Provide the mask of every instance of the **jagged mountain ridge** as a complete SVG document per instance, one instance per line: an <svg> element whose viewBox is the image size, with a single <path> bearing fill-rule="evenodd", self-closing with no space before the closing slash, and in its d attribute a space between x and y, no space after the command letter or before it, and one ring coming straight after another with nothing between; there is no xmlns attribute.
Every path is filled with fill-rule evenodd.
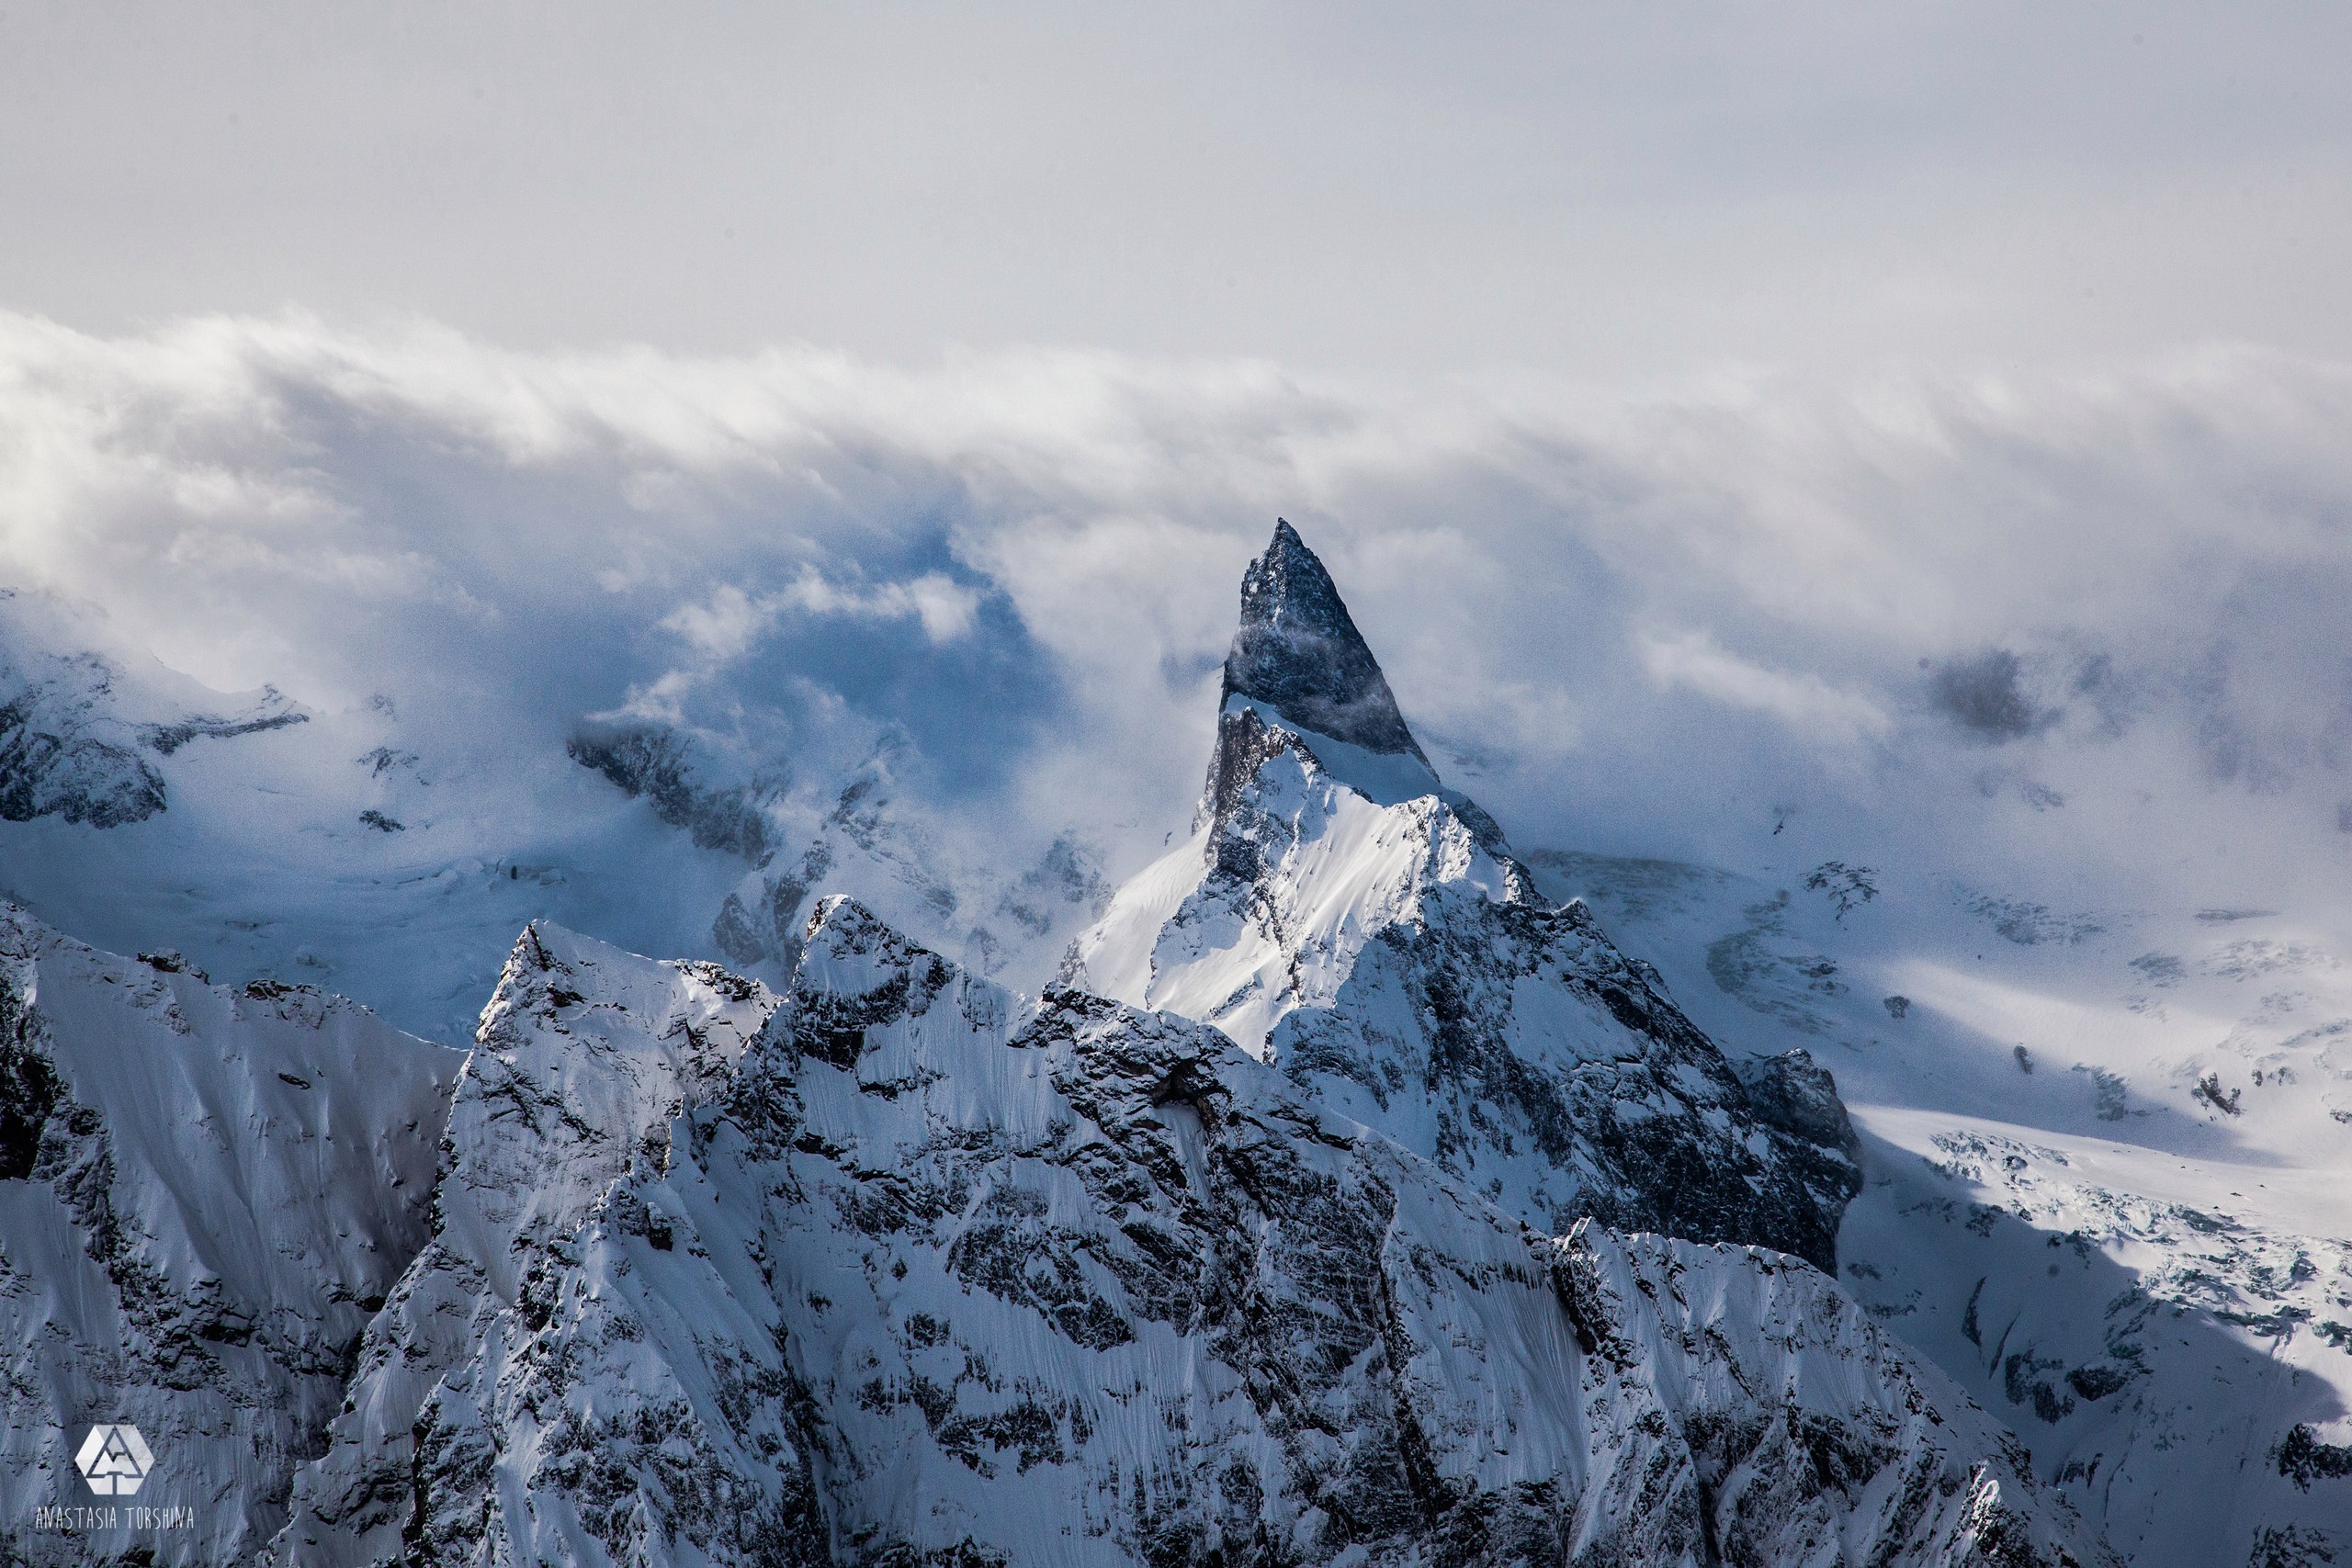
<svg viewBox="0 0 2352 1568"><path fill-rule="evenodd" d="M853 903L829 899L812 922L796 984L729 1066L688 1082L662 1129L614 1138L624 1168L600 1190L576 1179L566 1113L597 1072L639 1083L674 1050L663 1012L615 1004L675 984L675 971L540 929L525 939L493 1006L504 1057L576 1071L537 1122L453 1118L449 1179L476 1194L524 1180L518 1156L544 1139L558 1178L510 1296L456 1252L507 1250L503 1234L458 1235L419 1256L401 1293L477 1291L474 1347L426 1398L402 1539L340 1540L312 1516L288 1562L754 1563L1764 1562L2101 1563L2100 1549L2021 1472L2007 1437L1792 1258L1597 1231L1544 1239L1376 1134L1321 1110L1211 1029L1060 990L1023 1020L1014 998L904 939ZM397 1362L370 1355L353 1398L363 1408ZM579 1052L576 1032L594 1018L601 1049Z"/></svg>
<svg viewBox="0 0 2352 1568"><path fill-rule="evenodd" d="M0 1513L26 1562L79 1562L146 1543L131 1530L52 1538L29 1529L36 1507L74 1501L73 1446L93 1421L135 1422L171 1475L168 1501L191 1508L197 1522L166 1540L170 1562L251 1561L284 1523L288 1486L340 1400L361 1332L426 1235L435 1166L457 1054L395 1032L351 1002L275 982L216 987L171 954L119 959L62 938L12 906L0 906Z"/></svg>
<svg viewBox="0 0 2352 1568"><path fill-rule="evenodd" d="M1137 1006L1164 1008L1217 1025L1338 1110L1397 1139L1551 1235L1585 1216L1702 1239L1763 1243L1833 1269L1838 1220L1860 1182L1829 1076L1800 1051L1749 1067L1750 1084L1679 1011L1656 971L1623 956L1581 906L1545 901L1489 815L1439 782L1323 565L1285 522L1244 577L1242 618L1226 668L1216 743L1193 839L1130 882L1073 952L1072 980Z"/></svg>
<svg viewBox="0 0 2352 1568"><path fill-rule="evenodd" d="M1351 1545L1381 1562L1681 1561L1713 1545L1768 1562L1802 1562L1833 1540L1892 1562L2098 1562L2095 1543L2022 1472L2000 1433L1883 1339L1798 1260L1583 1231L1551 1243L1377 1135L1320 1109L1209 1029L1064 991L1024 1024L1015 999L900 938L854 905L827 904L785 1001L707 965L658 964L541 926L519 942L447 1117L434 1229L368 1329L333 1429L320 1388L289 1447L325 1453L296 1476L281 1562L883 1562L896 1546L961 1562L1351 1560ZM266 1464L213 1471L206 1500L241 1519L241 1556L287 1495ZM159 1535L163 1562L209 1561L220 1540ZM156 1502L185 1501L189 1475L175 1458L156 1482ZM888 1342L905 1374L876 1388L876 1359ZM928 1482L895 1485L912 1453ZM177 1455L187 1433L151 1416ZM106 1413L144 1415L134 1389Z"/></svg>
<svg viewBox="0 0 2352 1568"><path fill-rule="evenodd" d="M399 1550L416 1510L416 1434L429 1411L458 1397L448 1378L542 1311L554 1265L583 1215L634 1163L660 1150L681 1107L721 1083L776 1002L766 987L702 963L653 964L550 926L535 925L516 942L455 1087L433 1213L433 1231L359 1344L351 1387L319 1461L299 1479L284 1547L288 1563L381 1561Z"/></svg>

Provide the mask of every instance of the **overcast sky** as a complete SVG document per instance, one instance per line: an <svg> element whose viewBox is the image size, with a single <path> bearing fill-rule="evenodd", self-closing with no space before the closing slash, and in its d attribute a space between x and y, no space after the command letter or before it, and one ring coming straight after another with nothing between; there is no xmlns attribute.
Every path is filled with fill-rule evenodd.
<svg viewBox="0 0 2352 1568"><path fill-rule="evenodd" d="M271 312L291 303L357 324L413 313L517 347L635 342L709 353L793 341L906 362L952 344L1085 346L1155 355L1262 356L1298 368L1407 373L1521 367L1642 387L1711 370L2100 362L2224 340L2352 355L2352 296L2341 286L2352 228L2352 8L2318 4L1504 5L869 6L144 4L10 0L0 24L0 304L101 333L202 311Z"/></svg>

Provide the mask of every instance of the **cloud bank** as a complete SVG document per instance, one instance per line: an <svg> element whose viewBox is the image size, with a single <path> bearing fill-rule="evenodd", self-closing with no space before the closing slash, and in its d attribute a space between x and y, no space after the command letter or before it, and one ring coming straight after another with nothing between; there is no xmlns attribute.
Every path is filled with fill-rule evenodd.
<svg viewBox="0 0 2352 1568"><path fill-rule="evenodd" d="M788 347L730 357L510 351L428 324L360 333L292 315L194 319L113 339L0 315L0 583L73 604L110 652L140 651L227 692L271 684L322 714L384 701L432 720L453 752L553 754L589 715L661 715L745 777L779 767L820 778L888 745L901 776L989 838L1079 829L1127 869L1190 816L1240 570L1282 513L1325 555L1441 769L1495 810L1518 841L1687 855L1746 867L1792 846L2018 884L2072 882L2109 898L2229 897L2231 884L2295 885L2333 908L2352 835L2352 663L2340 609L2352 592L2352 366L2216 348L2094 377L1721 381L1638 400L1525 377L1407 384L1294 375L1274 365L1038 352L950 355L914 368Z"/></svg>

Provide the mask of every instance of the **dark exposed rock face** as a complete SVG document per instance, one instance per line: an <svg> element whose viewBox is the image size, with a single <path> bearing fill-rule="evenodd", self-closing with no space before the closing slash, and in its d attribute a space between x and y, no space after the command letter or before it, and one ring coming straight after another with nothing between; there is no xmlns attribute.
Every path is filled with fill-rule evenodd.
<svg viewBox="0 0 2352 1568"><path fill-rule="evenodd" d="M39 1019L17 975L0 965L0 1180L21 1180L32 1174L48 1119L57 1107L62 1091Z"/></svg>
<svg viewBox="0 0 2352 1568"><path fill-rule="evenodd" d="M1580 1229L1555 1241L1532 1234L1395 1144L1322 1109L1207 1027L1063 990L1023 1023L1006 995L837 899L812 920L797 982L731 1067L676 1080L676 1108L602 1188L557 1181L569 1227L532 1170L571 1171L580 1139L547 1096L548 1069L570 1063L562 1103L584 1111L599 1073L639 1083L671 1026L639 1007L664 967L548 937L561 1001L525 953L492 1010L545 1110L453 1127L451 1157L469 1195L401 1289L448 1316L475 1291L470 1349L442 1372L417 1419L399 1552L409 1563L1198 1564L1809 1564L1838 1550L1883 1567L2104 1562L2001 1433L1792 1258ZM491 1232L487 1275L458 1258L472 1221L522 1203L542 1218L519 1249ZM331 1520L310 1517L304 1562L365 1561ZM402 1361L371 1356L354 1397L364 1410ZM561 1052L559 1033L594 1021L599 1049Z"/></svg>
<svg viewBox="0 0 2352 1568"><path fill-rule="evenodd" d="M1287 522L1280 521L1266 552L1250 563L1243 579L1240 623L1225 664L1222 707L1230 716L1236 695L1272 707L1299 728L1380 754L1404 754L1427 761L1398 709L1385 676L1323 565ZM1212 802L1227 797L1262 759L1250 754L1250 738L1221 722L1218 750L1212 763L1207 793Z"/></svg>
<svg viewBox="0 0 2352 1568"><path fill-rule="evenodd" d="M567 743L567 754L576 762L598 772L633 798L644 798L664 823L688 830L696 846L735 853L755 864L764 864L774 851L769 822L759 808L757 790L707 787L697 780L687 747L679 737L657 726L629 723L583 724Z"/></svg>
<svg viewBox="0 0 2352 1568"><path fill-rule="evenodd" d="M1306 728L1375 752L1422 754L1398 710L1386 681L1324 566L1286 522L1280 521L1266 552L1251 563L1243 579L1240 623L1225 667L1224 693L1263 702Z"/></svg>
<svg viewBox="0 0 2352 1568"><path fill-rule="evenodd" d="M151 724L142 728L141 739L149 748L169 757L196 738L228 739L271 731L307 722L309 716L286 705L281 695L274 688L266 690L264 702L256 711L232 717L196 715L165 723Z"/></svg>
<svg viewBox="0 0 2352 1568"><path fill-rule="evenodd" d="M1740 1076L1757 1116L1770 1125L1818 1146L1841 1150L1850 1156L1859 1154L1859 1140L1849 1115L1838 1095L1833 1076L1815 1061L1809 1053L1799 1047L1770 1058L1756 1059L1741 1064Z"/></svg>

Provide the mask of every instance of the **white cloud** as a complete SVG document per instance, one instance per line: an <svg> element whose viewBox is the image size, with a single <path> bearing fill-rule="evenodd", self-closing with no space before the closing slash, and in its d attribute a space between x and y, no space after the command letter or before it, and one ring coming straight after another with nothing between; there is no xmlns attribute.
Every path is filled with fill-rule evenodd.
<svg viewBox="0 0 2352 1568"><path fill-rule="evenodd" d="M1814 674L1793 675L1748 662L1724 651L1703 631L1668 635L1642 632L1635 637L1645 667L1660 685L1683 687L1727 705L1775 716L1810 739L1826 738L1844 744L1885 737L1893 727L1889 716L1868 699L1838 690Z"/></svg>
<svg viewBox="0 0 2352 1568"><path fill-rule="evenodd" d="M843 587L830 582L820 572L806 569L792 585L765 602L774 608L793 607L813 615L841 615L870 619L915 619L933 644L951 643L969 633L981 602L978 592L938 572L928 572L903 582L886 582L867 591Z"/></svg>
<svg viewBox="0 0 2352 1568"><path fill-rule="evenodd" d="M682 605L662 619L660 626L679 635L699 652L717 661L733 660L747 650L754 637L772 618L772 604L756 604L737 586L729 582L715 589L707 604Z"/></svg>
<svg viewBox="0 0 2352 1568"><path fill-rule="evenodd" d="M1483 767L1475 789L1529 843L1587 838L1728 856L1747 829L1737 802L1853 795L1894 832L1969 834L1979 850L2010 829L1972 819L1988 768L2081 803L2019 818L2018 833L2072 832L2072 856L2132 856L2089 829L2103 789L2174 801L2180 833L2205 833L2228 790L2233 863L2316 877L2352 784L2352 673L2341 648L2341 604L2352 592L2352 367L2223 349L2076 377L1876 378L1850 387L1754 377L1636 400L1530 378L1410 384L1294 376L1273 367L1027 352L889 367L797 349L727 358L499 348L437 327L353 332L305 317L209 318L111 339L0 314L0 584L45 589L100 611L106 635L230 691L272 682L322 711L392 689L404 714L439 710L503 744L545 746L580 716L629 703L729 730L741 747L822 748L820 732L907 726L918 747L989 744L1029 811L1074 815L1155 844L1196 790L1239 570L1283 513L1326 555L1416 725ZM1940 708L1937 670L2009 653L2023 719L1995 733Z"/></svg>
<svg viewBox="0 0 2352 1568"><path fill-rule="evenodd" d="M900 588L933 643L949 643L967 635L980 606L978 592L939 573L925 573Z"/></svg>

